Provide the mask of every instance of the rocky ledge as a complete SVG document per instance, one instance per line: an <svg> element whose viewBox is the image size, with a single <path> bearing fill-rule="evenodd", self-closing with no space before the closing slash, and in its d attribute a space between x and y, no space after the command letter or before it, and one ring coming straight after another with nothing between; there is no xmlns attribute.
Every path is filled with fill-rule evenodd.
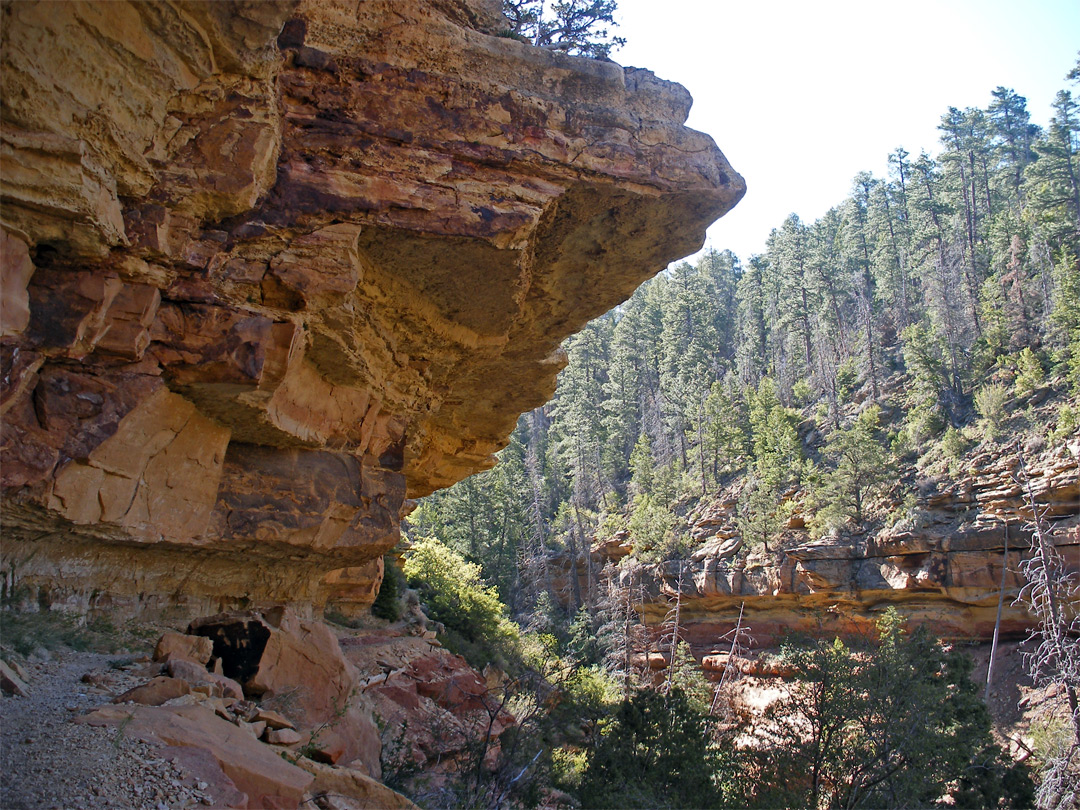
<svg viewBox="0 0 1080 810"><path fill-rule="evenodd" d="M3 154L2 461L4 598L77 607L180 608L189 614L282 601L318 603L339 591L358 604L370 599L408 501L490 465L520 414L549 398L562 363L559 342L673 260L700 247L706 226L734 206L746 188L709 137L683 127L692 100L684 89L642 70L544 51L502 36L506 23L490 0L233 0L158 3L10 3L3 6Z"/></svg>
<svg viewBox="0 0 1080 810"><path fill-rule="evenodd" d="M779 545L770 551L746 548L736 523L737 496L728 488L689 515L690 533L698 544L688 559L648 565L623 560L632 553L632 539L627 532L593 548L588 566L582 555L575 566L580 594L592 588L606 588L608 577L630 590L642 620L658 634L680 592L683 635L706 666L724 650L716 644L732 631L741 614L755 647L771 647L788 633L855 636L871 633L878 617L888 606L895 606L914 624L928 624L936 635L947 639L989 641L993 636L1001 601L1000 635L1007 638L1024 638L1036 622L1025 604L1016 600L1025 583L1018 568L1032 554L1031 511L1019 477L1018 457L1007 447L973 457L954 479L927 483L906 516L890 526L860 533L810 540L801 511L794 513ZM1046 536L1057 549L1067 571L1080 572L1080 440L1028 455L1026 465L1035 501L1046 520ZM569 557L562 553L551 558L558 597L566 604L571 598Z"/></svg>

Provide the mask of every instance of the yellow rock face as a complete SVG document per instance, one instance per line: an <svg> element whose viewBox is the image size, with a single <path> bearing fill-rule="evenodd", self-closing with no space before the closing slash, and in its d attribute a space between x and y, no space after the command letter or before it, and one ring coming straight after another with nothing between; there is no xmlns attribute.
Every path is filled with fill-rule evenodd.
<svg viewBox="0 0 1080 810"><path fill-rule="evenodd" d="M700 247L706 226L736 204L746 188L709 137L683 127L691 101L684 89L641 70L538 50L497 35L505 26L494 3L478 0L177 2L13 3L3 6L3 327L0 394L5 588L16 597L88 607L88 601L156 608L177 604L200 611L282 600L319 602L335 589L362 603L380 574L375 561L396 542L401 504L490 465L521 413L548 399L563 363L559 342L673 260Z"/></svg>

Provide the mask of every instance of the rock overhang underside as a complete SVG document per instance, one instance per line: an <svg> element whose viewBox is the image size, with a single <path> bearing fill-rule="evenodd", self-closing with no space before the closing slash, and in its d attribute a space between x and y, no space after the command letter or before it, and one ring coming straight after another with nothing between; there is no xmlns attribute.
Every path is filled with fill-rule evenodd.
<svg viewBox="0 0 1080 810"><path fill-rule="evenodd" d="M2 419L4 595L83 608L104 604L196 611L276 601L371 600L381 572L381 555L396 543L402 504L489 466L520 415L550 398L561 366L560 341L624 299L670 261L700 248L707 226L737 203L746 187L709 137L684 127L691 99L684 89L643 70L553 53L498 36L505 24L491 2L476 0L177 2L6 3L3 7L2 232L3 265Z"/></svg>

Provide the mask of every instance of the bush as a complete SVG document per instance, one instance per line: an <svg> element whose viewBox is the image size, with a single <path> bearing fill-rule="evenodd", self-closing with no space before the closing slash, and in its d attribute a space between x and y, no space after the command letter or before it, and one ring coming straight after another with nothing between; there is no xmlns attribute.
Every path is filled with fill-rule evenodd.
<svg viewBox="0 0 1080 810"><path fill-rule="evenodd" d="M968 447L968 443L963 434L958 430L950 426L945 432L941 440L941 448L944 455L950 460L957 461L962 458Z"/></svg>
<svg viewBox="0 0 1080 810"><path fill-rule="evenodd" d="M1073 408L1070 404L1066 403L1061 406L1058 414L1056 426L1050 437L1052 442L1060 442L1068 440L1077 435L1080 430L1080 411Z"/></svg>
<svg viewBox="0 0 1080 810"><path fill-rule="evenodd" d="M858 372L854 358L849 358L837 369L836 376L836 389L838 398L842 401L847 401L854 390L858 382Z"/></svg>
<svg viewBox="0 0 1080 810"><path fill-rule="evenodd" d="M1045 374L1040 360L1030 347L1025 347L1017 356L1017 374L1014 384L1017 397L1025 397L1031 394L1034 390L1042 385L1045 379Z"/></svg>
<svg viewBox="0 0 1080 810"><path fill-rule="evenodd" d="M385 555L383 559L384 563L384 575L379 591L372 606L371 611L374 616L393 622L400 619L402 612L401 596L404 590L405 582L405 576L398 566L395 558L391 555Z"/></svg>
<svg viewBox="0 0 1080 810"><path fill-rule="evenodd" d="M988 439L995 439L999 433L1005 413L1005 405L1009 397L1009 389L1003 384L988 384L979 389L975 394L974 399L975 408L981 419L984 433Z"/></svg>
<svg viewBox="0 0 1080 810"><path fill-rule="evenodd" d="M1022 806L1031 789L1024 769L1009 765L991 738L990 716L971 677L972 662L957 651L948 651L922 629L908 634L896 609L888 609L878 623L878 637L856 650L838 640L785 646L785 657L799 674L785 696L770 706L757 738L757 748L749 753L758 780L749 803L772 807L933 807L941 797L951 793L953 806L998 808L1001 798L1010 806Z"/></svg>
<svg viewBox="0 0 1080 810"><path fill-rule="evenodd" d="M666 501L648 494L640 494L634 499L633 512L629 520L628 526L636 557L641 560L653 562L671 557L679 551L679 544L676 529L677 520Z"/></svg>
<svg viewBox="0 0 1080 810"><path fill-rule="evenodd" d="M652 690L643 690L622 703L601 737L588 762L579 793L583 808L697 808L718 806L721 798L713 777L719 771L717 751L709 740L707 715L696 709L683 691L676 687L667 696Z"/></svg>
<svg viewBox="0 0 1080 810"><path fill-rule="evenodd" d="M520 630L506 616L505 607L500 601L495 588L484 583L479 566L469 562L431 536L420 540L410 551L405 562L404 571L410 585L419 591L429 617L445 626L448 645L454 652L461 654L473 665L479 667L492 661L505 669L520 660Z"/></svg>
<svg viewBox="0 0 1080 810"><path fill-rule="evenodd" d="M792 386L792 397L794 402L797 407L804 407L814 400L814 392L808 380L800 379Z"/></svg>
<svg viewBox="0 0 1080 810"><path fill-rule="evenodd" d="M920 444L937 436L945 429L947 423L939 402L926 400L918 403L909 408L907 416L907 422L913 440L916 444Z"/></svg>

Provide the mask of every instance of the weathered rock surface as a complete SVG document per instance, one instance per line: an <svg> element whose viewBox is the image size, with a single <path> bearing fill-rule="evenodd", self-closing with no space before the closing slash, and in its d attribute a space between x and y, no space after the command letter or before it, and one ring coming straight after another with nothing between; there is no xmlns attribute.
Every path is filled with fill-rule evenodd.
<svg viewBox="0 0 1080 810"><path fill-rule="evenodd" d="M458 768L476 741L491 735L490 757L497 756L500 735L516 721L502 706L502 694L498 684L490 684L461 657L451 653L429 640L413 636L391 637L380 634L357 634L342 639L342 649L345 656L358 671L360 692L382 722L383 758L406 773L419 769L430 786Z"/></svg>
<svg viewBox="0 0 1080 810"><path fill-rule="evenodd" d="M177 658L192 661L205 666L213 654L213 642L207 637L188 635L170 631L163 634L159 639L154 649L153 660L165 663Z"/></svg>
<svg viewBox="0 0 1080 810"><path fill-rule="evenodd" d="M699 544L683 565L681 618L686 641L718 672L726 649L720 641L734 626L742 608L756 646L770 646L788 633L856 635L871 632L879 614L892 604L916 624L929 624L935 634L943 638L990 640L996 622L999 598L1004 587L1001 627L1003 637L1022 637L1033 627L1033 616L1016 599L1024 584L1018 565L1031 554L1030 511L1016 478L1016 454L1002 452L973 458L964 474L922 493L911 518L864 535L808 541L800 514L794 517L783 548L773 553L745 551L736 523L736 500L725 494L706 505L692 520L691 534ZM1027 460L1033 495L1049 521L1049 536L1071 571L1080 571L1080 473L1076 461L1080 443L1073 441L1070 448L1060 447ZM659 632L677 591L679 563L672 562L659 566L620 566L614 575L625 585L631 584L644 620ZM573 565L581 593L586 593L588 569L598 578L607 564L624 558L629 537L594 548L589 567L581 557ZM550 559L562 600L570 599L570 564L565 555Z"/></svg>
<svg viewBox="0 0 1080 810"><path fill-rule="evenodd" d="M25 680L25 677L17 673L14 667L0 660L0 690L7 694L23 697L30 695L30 689Z"/></svg>
<svg viewBox="0 0 1080 810"><path fill-rule="evenodd" d="M737 203L745 187L709 138L683 126L691 101L686 91L643 70L551 53L496 35L504 25L491 0L265 0L8 4L2 9L3 290L0 395L5 587L12 596L79 607L180 608L192 614L276 601L320 602L336 588L363 602L379 574L371 567L396 540L401 504L489 465L520 414L550 397L562 362L561 339L629 295L640 282L701 244L706 226Z"/></svg>
<svg viewBox="0 0 1080 810"><path fill-rule="evenodd" d="M125 734L149 742L183 748L191 748L208 753L223 774L246 798L228 805L234 807L265 808L297 808L313 778L309 773L281 758L279 753L236 726L219 717L206 705L192 704L181 706L121 706L97 709L82 718L82 722L95 726L123 726Z"/></svg>
<svg viewBox="0 0 1080 810"><path fill-rule="evenodd" d="M132 703L150 706L159 706L171 700L191 693L191 686L186 680L174 677L158 676L146 683L123 692L114 699L114 703Z"/></svg>
<svg viewBox="0 0 1080 810"><path fill-rule="evenodd" d="M355 667L345 657L334 633L322 623L301 618L292 609L269 612L237 612L198 619L191 624L188 632L211 639L214 659L220 661L224 676L235 680L243 689L243 695L287 709L288 723L271 709L266 718L255 711L247 720L266 723L271 739L297 741L302 738L276 732L297 730L306 732L311 750L324 761L363 768L376 778L380 772L380 744L378 731L365 702L357 698L360 677Z"/></svg>
<svg viewBox="0 0 1080 810"><path fill-rule="evenodd" d="M418 810L417 805L404 796L357 770L332 767L306 759L300 759L298 765L316 777L308 789L310 795L319 798L321 805L333 810Z"/></svg>

